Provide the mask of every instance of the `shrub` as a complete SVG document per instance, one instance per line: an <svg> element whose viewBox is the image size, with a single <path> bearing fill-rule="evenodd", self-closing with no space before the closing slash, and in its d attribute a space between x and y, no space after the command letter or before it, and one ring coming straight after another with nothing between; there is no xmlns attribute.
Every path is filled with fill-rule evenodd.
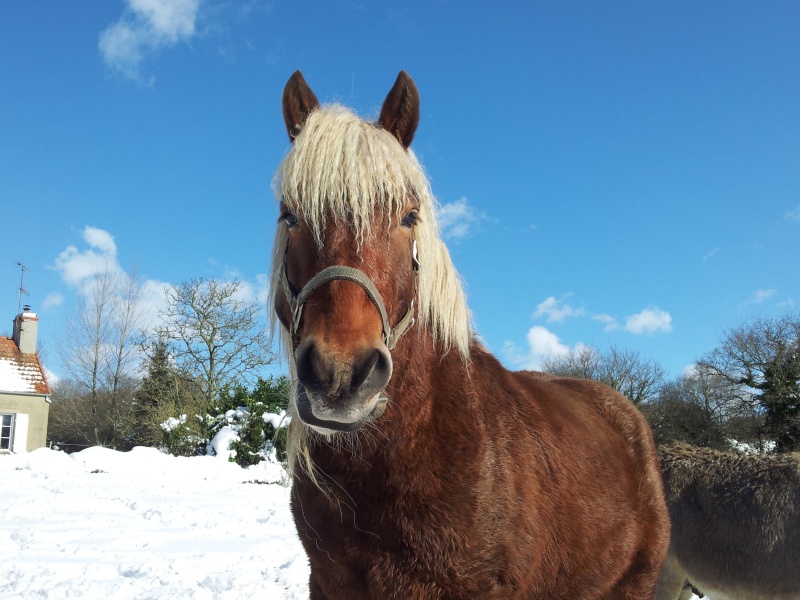
<svg viewBox="0 0 800 600"><path fill-rule="evenodd" d="M274 452L276 460L286 461L286 427L288 420L281 422L288 406L289 392L289 380L285 377L260 379L251 391L242 386L237 386L224 395L213 409L218 415L208 417L207 429L210 440L226 426L238 434L228 448L232 451L229 459L244 467L257 464Z"/></svg>

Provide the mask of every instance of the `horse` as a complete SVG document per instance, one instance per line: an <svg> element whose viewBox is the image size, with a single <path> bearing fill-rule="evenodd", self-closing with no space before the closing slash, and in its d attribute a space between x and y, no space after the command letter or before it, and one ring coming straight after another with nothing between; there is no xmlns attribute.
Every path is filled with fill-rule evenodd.
<svg viewBox="0 0 800 600"><path fill-rule="evenodd" d="M285 85L281 106L291 144L272 181L280 209L272 256L271 295L274 322L289 364L293 385L288 443L292 514L310 564L309 592L312 600L504 598L651 599L670 535L657 455L650 429L636 408L620 394L598 383L506 370L476 337L462 284L436 225L436 202L424 171L410 146L419 122L419 93L410 75L401 71L383 103L377 122L366 121L339 104L322 106L298 70Z"/></svg>
<svg viewBox="0 0 800 600"><path fill-rule="evenodd" d="M660 447L665 493L672 525L671 541L657 589L656 600L686 600L691 597L690 585L709 597L718 600L797 600L800 596L800 454L757 454L732 453L680 444Z"/></svg>

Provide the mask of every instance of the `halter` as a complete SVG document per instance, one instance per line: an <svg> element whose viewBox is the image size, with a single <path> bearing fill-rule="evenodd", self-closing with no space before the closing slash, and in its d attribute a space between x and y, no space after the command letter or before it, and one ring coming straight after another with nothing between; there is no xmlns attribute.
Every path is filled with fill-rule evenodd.
<svg viewBox="0 0 800 600"><path fill-rule="evenodd" d="M281 280L284 293L292 311L292 320L288 330L294 343L304 307L309 298L318 288L326 283L336 280L344 280L356 283L363 289L377 310L382 322L382 337L385 344L390 351L394 349L398 340L414 323L414 298L408 310L394 328L390 326L385 305L380 294L371 279L361 271L355 268L339 265L330 266L319 272L306 283L299 293L295 293L288 279L286 272L286 256L285 254ZM414 273L414 287L416 296L416 284L419 265L417 254L416 240L413 240L412 257Z"/></svg>

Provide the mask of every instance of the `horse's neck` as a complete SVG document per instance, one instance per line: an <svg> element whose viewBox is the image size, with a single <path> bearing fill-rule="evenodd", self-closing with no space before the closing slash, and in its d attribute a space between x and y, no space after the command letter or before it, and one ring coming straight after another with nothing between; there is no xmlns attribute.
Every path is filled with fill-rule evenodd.
<svg viewBox="0 0 800 600"><path fill-rule="evenodd" d="M398 345L397 351L393 355L394 366L392 379L387 389L390 401L394 401L398 410L405 414L415 409L423 413L415 421L416 426L422 426L424 422L449 417L436 411L447 410L451 398L460 398L465 399L473 396L474 384L471 377L470 368L456 348L445 351L438 342L434 342L429 332L421 330L407 340L406 344ZM471 410L468 402L459 402L465 411Z"/></svg>

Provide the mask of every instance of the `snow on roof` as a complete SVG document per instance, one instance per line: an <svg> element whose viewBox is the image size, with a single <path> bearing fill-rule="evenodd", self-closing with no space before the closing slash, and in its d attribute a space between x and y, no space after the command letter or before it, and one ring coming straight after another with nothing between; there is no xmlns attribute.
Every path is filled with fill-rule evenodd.
<svg viewBox="0 0 800 600"><path fill-rule="evenodd" d="M38 354L22 354L12 338L0 337L0 392L40 394L48 396L51 392L50 387L46 379Z"/></svg>

